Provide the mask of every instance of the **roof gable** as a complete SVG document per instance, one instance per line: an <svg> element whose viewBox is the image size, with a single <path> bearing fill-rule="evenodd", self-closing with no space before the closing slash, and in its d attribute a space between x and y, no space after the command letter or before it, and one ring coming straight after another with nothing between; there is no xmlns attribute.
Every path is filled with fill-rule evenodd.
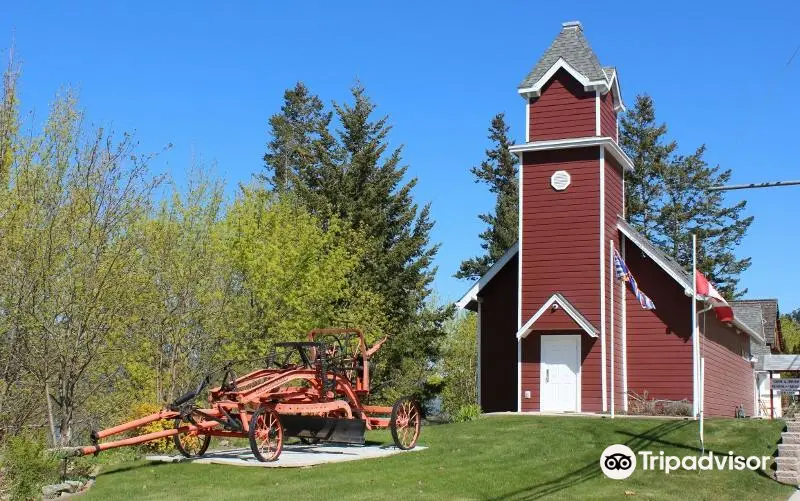
<svg viewBox="0 0 800 501"><path fill-rule="evenodd" d="M532 87L538 81L561 59L573 69L590 81L608 81L602 65L583 34L582 25L578 22L563 23L561 31L519 86L520 89Z"/></svg>
<svg viewBox="0 0 800 501"><path fill-rule="evenodd" d="M574 21L562 23L562 30L536 64L519 85L518 92L524 96L538 96L542 88L560 68L566 70L588 90L592 88L600 89L604 93L616 87L615 98L617 110L624 109L617 80L616 69L612 67L603 67L583 34L581 22Z"/></svg>
<svg viewBox="0 0 800 501"><path fill-rule="evenodd" d="M618 215L617 225L619 230L651 259L657 264L671 277L688 292L689 297L693 288L690 274L684 270L682 266L670 256L637 231L622 217Z"/></svg>
<svg viewBox="0 0 800 501"><path fill-rule="evenodd" d="M638 232L620 216L618 216L617 226L624 236L630 240L658 265L684 289L684 294L691 298L694 293L694 285L692 277L680 264ZM741 330L763 343L765 336L752 328L735 314L731 324ZM706 302L710 299L699 294L697 299Z"/></svg>
<svg viewBox="0 0 800 501"><path fill-rule="evenodd" d="M469 290L455 304L460 309L468 309L472 311L477 311L477 303L478 295L483 288L487 286L492 279L507 265L518 252L519 245L516 242L511 248L510 247L481 278L471 286Z"/></svg>
<svg viewBox="0 0 800 501"><path fill-rule="evenodd" d="M517 333L517 339L525 338L532 330L535 323L546 312L556 304L583 330L589 335L595 338L599 336L599 330L559 292L552 295L522 327Z"/></svg>
<svg viewBox="0 0 800 501"><path fill-rule="evenodd" d="M741 310L743 321L747 322L746 318L753 318L760 313L761 323L761 332L767 344L776 348L781 349L779 313L778 303L777 299L747 299L743 300L729 301L736 315L739 318Z"/></svg>

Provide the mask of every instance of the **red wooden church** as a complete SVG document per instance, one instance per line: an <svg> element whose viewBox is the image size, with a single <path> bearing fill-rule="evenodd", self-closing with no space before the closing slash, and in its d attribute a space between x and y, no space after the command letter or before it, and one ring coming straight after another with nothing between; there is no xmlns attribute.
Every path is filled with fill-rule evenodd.
<svg viewBox="0 0 800 501"><path fill-rule="evenodd" d="M618 113L624 110L617 68L601 65L584 36L580 22L568 22L517 90L526 102L526 141L511 148L520 160L520 224L518 245L510 249L457 303L479 314L479 400L484 411L560 411L589 412L628 411L628 394L648 394L651 399L688 400L695 406L700 385L692 336L692 276L627 223L624 218L624 179L633 164L618 144ZM704 360L704 411L707 416L734 416L740 405L752 416L756 399L750 341L764 342L754 329L735 317L730 323L722 323L713 313L700 315L700 355ZM645 310L633 292L615 277L613 253L616 249L640 287L656 307ZM698 300L697 311L707 309L707 304Z"/></svg>

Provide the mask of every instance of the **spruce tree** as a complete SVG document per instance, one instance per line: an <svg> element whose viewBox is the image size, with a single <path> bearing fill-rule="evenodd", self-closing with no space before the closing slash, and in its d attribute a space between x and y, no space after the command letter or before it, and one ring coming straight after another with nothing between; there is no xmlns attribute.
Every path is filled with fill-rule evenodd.
<svg viewBox="0 0 800 501"><path fill-rule="evenodd" d="M713 186L726 184L730 180L731 171L708 165L704 158L705 146L701 146L691 155L679 155L677 142L666 140L667 126L657 122L652 98L646 95L637 97L634 107L621 119L620 143L634 164L634 172L625 174L626 217L639 231L673 257L686 269L691 268L691 234L698 235L698 267L717 287L725 295L732 298L740 296L744 292L737 289L740 274L750 266L750 258L736 258L735 251L753 220L743 214L746 205L744 201L731 205L725 203L722 193L708 190Z"/></svg>
<svg viewBox="0 0 800 501"><path fill-rule="evenodd" d="M657 124L655 114L655 108L652 98L647 95L638 95L632 109L620 119L620 145L634 163L634 171L625 173L625 203L627 220L647 238L652 238L657 232L659 202L663 194L663 172L677 146L674 141L666 142L667 127L665 123Z"/></svg>
<svg viewBox="0 0 800 501"><path fill-rule="evenodd" d="M430 243L432 224L429 203L421 207L414 201L412 192L417 178L404 181L408 166L402 165L402 147L390 148L388 117L374 117L376 107L360 84L351 88L352 102L333 105L339 128L331 133L330 119L315 104L313 114L327 117L308 143L313 151L310 161L291 164L286 176L293 180L289 188L312 212L324 217L327 213L347 222L367 237L370 246L356 275L353 279L379 293L389 322L388 332L390 339L379 352L380 363L375 365L373 375L377 381L406 381L408 391L421 391L424 375L413 381L409 380L410 374L424 374L438 354L440 338L444 335L443 322L450 314L449 309L430 305L431 284L436 273L432 263L439 246ZM280 113L270 119L272 136L305 137L303 125L309 120L288 120L284 115L293 108L286 103ZM266 155L268 172L275 169L274 158L281 158L285 143L272 140ZM275 129L285 124L298 124L299 133ZM409 369L409 361L414 361L414 369ZM295 96L287 93L286 100ZM272 183L275 190L281 185Z"/></svg>
<svg viewBox="0 0 800 501"><path fill-rule="evenodd" d="M723 170L718 166L709 166L703 157L706 149L704 144L689 156L675 156L664 171L662 176L664 193L658 216L659 235L654 240L688 270L692 264L692 234L696 234L698 242L698 267L715 285L723 295L732 298L739 297L746 292L737 289L740 274L751 265L751 257L738 259L735 254L736 247L740 244L753 220L752 216L744 217L743 212L746 206L746 200L727 206L721 192L708 190L713 186L725 185L730 181L731 169Z"/></svg>
<svg viewBox="0 0 800 501"><path fill-rule="evenodd" d="M292 190L298 182L298 177L308 177L313 170L316 162L318 143L326 139L327 129L331 120L331 113L325 112L323 103L317 96L310 93L308 89L302 82L298 82L294 87L285 91L281 112L274 115L268 120L271 138L267 146L267 151L263 157L266 172L258 175L259 179L268 183L273 190L280 192ZM298 183L302 185L302 180Z"/></svg>
<svg viewBox="0 0 800 501"><path fill-rule="evenodd" d="M488 137L492 145L485 153L486 157L479 165L471 168L471 173L476 176L476 182L483 182L489 186L489 191L496 196L494 213L479 214L479 218L488 226L480 235L482 242L481 246L486 252L482 255L463 261L454 277L459 278L475 279L480 277L512 246L517 242L519 221L518 158L508 150L515 143L509 137L509 128L506 124L504 113L499 113L492 119Z"/></svg>

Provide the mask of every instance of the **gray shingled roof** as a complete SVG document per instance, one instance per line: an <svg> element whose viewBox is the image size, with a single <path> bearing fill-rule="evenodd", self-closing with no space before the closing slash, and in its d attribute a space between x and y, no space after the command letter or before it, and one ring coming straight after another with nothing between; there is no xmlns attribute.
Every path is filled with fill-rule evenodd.
<svg viewBox="0 0 800 501"><path fill-rule="evenodd" d="M757 370L774 371L793 370L795 371L800 370L800 355L778 355L766 354L761 356L757 365Z"/></svg>
<svg viewBox="0 0 800 501"><path fill-rule="evenodd" d="M777 299L751 299L747 300L742 300L730 301L731 306L734 308L735 315L739 318L739 312L738 308L756 309L760 309L763 322L763 336L767 344L774 347L776 344L776 331L778 328L778 304Z"/></svg>
<svg viewBox="0 0 800 501"><path fill-rule="evenodd" d="M734 316L739 319L749 327L759 334L760 336L764 337L765 325L761 305L747 302L732 302L730 304L734 312Z"/></svg>
<svg viewBox="0 0 800 501"><path fill-rule="evenodd" d="M603 81L610 82L611 73L607 76L597 57L584 36L580 23L564 23L560 33L541 57L533 69L525 78L520 85L520 89L528 88L534 85L557 62L559 58L563 58L568 64L592 81Z"/></svg>

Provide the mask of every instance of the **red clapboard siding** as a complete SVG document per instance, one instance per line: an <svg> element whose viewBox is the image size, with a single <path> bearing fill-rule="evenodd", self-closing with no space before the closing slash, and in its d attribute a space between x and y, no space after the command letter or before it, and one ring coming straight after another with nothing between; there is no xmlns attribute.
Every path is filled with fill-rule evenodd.
<svg viewBox="0 0 800 501"><path fill-rule="evenodd" d="M535 326L537 331L562 330L581 330L581 328L569 314L561 308L554 310L548 310L542 314L536 322Z"/></svg>
<svg viewBox="0 0 800 501"><path fill-rule="evenodd" d="M550 81L543 88L540 97L529 100L529 123L530 141L592 136L596 136L596 114L595 93L585 91L580 83L562 69L558 71Z"/></svg>
<svg viewBox="0 0 800 501"><path fill-rule="evenodd" d="M581 335L582 344L581 377L581 412L598 412L602 410L601 385L600 371L601 359L598 340L587 335L581 330L576 331L544 332L534 331L522 340L522 374L521 387L523 393L522 404L522 411L540 411L540 369L541 335ZM523 398L526 390L531 392L531 398Z"/></svg>
<svg viewBox="0 0 800 501"><path fill-rule="evenodd" d="M597 301L600 274L598 252L600 228L599 211L599 148L582 148L573 150L561 150L525 153L523 160L523 175L522 295L522 319L524 324L555 292L560 292L595 325L599 327L599 305ZM550 177L556 170L567 170L571 176L571 184L565 191L557 192L550 187Z"/></svg>
<svg viewBox="0 0 800 501"><path fill-rule="evenodd" d="M712 311L701 316L700 326L705 325L700 347L701 355L705 360L705 394L704 412L706 416L733 417L738 406L743 404L747 415L754 415L754 374L751 364L743 357L750 357L749 340L745 334L737 334L734 329L719 322Z"/></svg>
<svg viewBox="0 0 800 501"><path fill-rule="evenodd" d="M648 393L649 398L691 401L693 396L692 376L691 309L690 299L684 295L682 287L677 283L630 241L625 242L625 260L640 289L652 299L656 306L654 311L643 310L633 294L626 288L627 352L628 390L640 395Z"/></svg>
<svg viewBox="0 0 800 501"><path fill-rule="evenodd" d="M554 293L559 292L591 322L600 328L600 307L598 299L600 284L600 262L598 254L601 230L600 211L600 176L599 147L524 153L522 179L523 186L522 281L522 322L526 322ZM599 341L576 328L575 322L562 310L544 313L535 326L535 330L523 342L522 391L531 391L532 398L523 400L523 410L539 410L539 375L540 335L580 333L582 341L581 392L581 407L584 412L602 411L601 375L601 357ZM557 192L550 186L550 178L556 170L565 170L571 174L571 184L565 191Z"/></svg>
<svg viewBox="0 0 800 501"><path fill-rule="evenodd" d="M620 166L607 151L604 156L605 212L604 230L606 306L607 372L609 397L607 405L611 406L611 381L613 377L614 407L618 410L623 410L626 396L624 389L623 366L622 331L623 324L622 305L623 296L620 285L616 280L613 266L611 262L611 251L609 242L613 240L615 249L619 249L621 241L617 227L617 217L623 213L623 189L622 172ZM612 292L611 283L614 287L613 314L613 327L612 324ZM611 342L613 332L613 361Z"/></svg>
<svg viewBox="0 0 800 501"><path fill-rule="evenodd" d="M617 115L614 109L614 100L612 92L609 92L601 96L601 103L600 107L601 115L601 136L611 137L618 141L616 123Z"/></svg>
<svg viewBox="0 0 800 501"><path fill-rule="evenodd" d="M482 299L481 310L481 405L484 412L517 411L517 344L516 335L517 329L518 285L518 258L514 256L495 276L479 294Z"/></svg>

